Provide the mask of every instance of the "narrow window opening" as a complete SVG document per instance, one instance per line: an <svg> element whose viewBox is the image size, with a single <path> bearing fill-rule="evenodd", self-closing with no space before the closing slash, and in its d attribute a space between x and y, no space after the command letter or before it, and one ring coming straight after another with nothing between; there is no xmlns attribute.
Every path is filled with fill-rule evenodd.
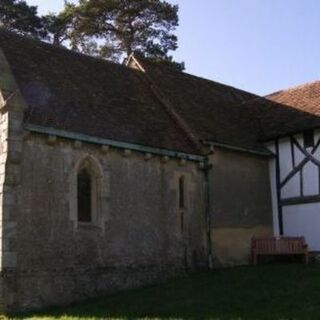
<svg viewBox="0 0 320 320"><path fill-rule="evenodd" d="M79 171L77 178L77 189L78 211L78 221L81 222L91 222L92 220L92 187L91 176L87 169L84 168Z"/></svg>
<svg viewBox="0 0 320 320"><path fill-rule="evenodd" d="M181 178L180 176L179 183L179 208L181 209L185 208L185 183L184 179L185 180L183 176Z"/></svg>
<svg viewBox="0 0 320 320"><path fill-rule="evenodd" d="M313 130L308 130L303 132L304 146L305 148L314 147L314 134Z"/></svg>
<svg viewBox="0 0 320 320"><path fill-rule="evenodd" d="M184 211L181 211L180 214L180 227L182 233L184 230Z"/></svg>

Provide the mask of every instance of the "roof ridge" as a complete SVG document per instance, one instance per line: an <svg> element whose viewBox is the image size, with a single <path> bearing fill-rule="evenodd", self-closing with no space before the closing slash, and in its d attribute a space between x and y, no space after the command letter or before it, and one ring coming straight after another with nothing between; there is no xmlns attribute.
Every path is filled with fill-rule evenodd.
<svg viewBox="0 0 320 320"><path fill-rule="evenodd" d="M239 93L239 92L250 95L255 96L257 97L255 98L262 97L254 93L247 91L243 89L240 89L234 86L224 83L220 82L207 78L193 74L183 71L177 71L174 69L167 66L162 66L169 72L173 73L178 72L188 77L189 77L200 80L205 81L214 85L218 85L228 89L233 93ZM148 62L146 63L153 64L155 64L151 61L149 61L144 58L141 59L139 56L137 57L134 55L138 60L144 60ZM250 101L252 99L251 97Z"/></svg>
<svg viewBox="0 0 320 320"><path fill-rule="evenodd" d="M315 80L307 82L306 83L293 86L289 87L288 88L273 92L264 96L264 98L268 98L281 93L293 91L301 89L305 87L313 85L317 83L320 83L320 80Z"/></svg>
<svg viewBox="0 0 320 320"><path fill-rule="evenodd" d="M119 63L96 56L90 56L90 55L75 51L63 46L61 46L55 45L45 41L38 39L32 37L27 35L23 35L7 29L1 26L0 27L0 33L6 34L6 35L14 37L19 38L24 41L27 41L36 43L45 47L59 51L63 51L67 53L68 54L76 56L81 57L88 60L99 61L106 64L113 65L127 70L131 70L133 69L127 67L125 64Z"/></svg>
<svg viewBox="0 0 320 320"><path fill-rule="evenodd" d="M241 89L238 88L228 84L220 82L210 79L199 76L186 72L181 72L184 74L191 77L206 81L212 83L216 85L219 85L227 88L233 91L237 92L241 91L240 92L247 94L250 94L256 96L258 99L260 96L254 93L252 93L248 91Z"/></svg>
<svg viewBox="0 0 320 320"><path fill-rule="evenodd" d="M9 30L3 27L0 27L0 34L1 32L20 39L36 43L43 46L51 49L63 51L68 54L84 58L85 59L95 61L99 61L103 63L111 65L132 71L132 68L130 68L125 64L118 63L95 56L91 56L80 52L74 51L63 46L58 46L32 37L27 35L23 35ZM245 99L241 102L244 103L253 99L259 99L261 96L255 94L245 90L237 88L228 84L223 83L215 81L211 79L206 78L182 71L181 73L186 76L190 77L204 81L227 88L233 93L239 93L239 92L250 95L256 96L255 98ZM170 72L174 72L170 68L166 69Z"/></svg>
<svg viewBox="0 0 320 320"><path fill-rule="evenodd" d="M164 69L168 72L173 74L178 72L183 75L187 77L194 78L195 80L199 80L204 81L212 85L219 86L229 90L230 93L239 95L242 94L250 95L253 96L248 99L243 99L242 103L243 102L256 98L260 98L261 96L243 89L240 89L234 86L224 83L220 82L200 76L183 71L178 71L165 65L160 67L162 68L160 69ZM142 63L146 62L146 63L151 65L152 66L157 66L154 62L147 59L145 57L137 56L135 52L130 55L133 56L140 61L142 61Z"/></svg>

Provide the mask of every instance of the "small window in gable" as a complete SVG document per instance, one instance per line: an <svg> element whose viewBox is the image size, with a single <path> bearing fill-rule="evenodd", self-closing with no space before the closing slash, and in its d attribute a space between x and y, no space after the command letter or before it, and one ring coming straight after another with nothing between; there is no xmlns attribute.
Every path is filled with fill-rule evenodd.
<svg viewBox="0 0 320 320"><path fill-rule="evenodd" d="M308 130L303 132L304 146L305 148L314 147L314 134L313 130Z"/></svg>
<svg viewBox="0 0 320 320"><path fill-rule="evenodd" d="M87 169L83 168L78 172L77 181L77 194L78 206L77 204L78 210L78 221L81 222L91 222L92 220L92 185L91 176Z"/></svg>

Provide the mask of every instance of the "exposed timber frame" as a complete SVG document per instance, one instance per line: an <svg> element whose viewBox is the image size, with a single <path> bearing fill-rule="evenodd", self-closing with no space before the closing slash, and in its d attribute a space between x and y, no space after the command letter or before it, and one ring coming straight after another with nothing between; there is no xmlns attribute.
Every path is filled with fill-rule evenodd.
<svg viewBox="0 0 320 320"><path fill-rule="evenodd" d="M320 161L318 160L313 156L317 150L320 145L320 138L310 152L308 152L302 147L301 146L295 137L290 137L291 149L293 149L295 145L305 156L305 158L297 165L293 165L293 169L280 183L280 188L282 188L293 176L299 172L301 172L304 166L310 161L320 168ZM292 163L296 164L294 158L292 158ZM292 157L294 157L294 151L292 153Z"/></svg>
<svg viewBox="0 0 320 320"><path fill-rule="evenodd" d="M275 144L276 152L276 178L277 192L278 212L279 232L280 235L283 235L283 215L281 201L281 192L280 173L280 162L279 155L280 157L279 150L279 140L276 140Z"/></svg>
<svg viewBox="0 0 320 320"><path fill-rule="evenodd" d="M292 169L281 181L280 172L280 156L279 139L275 140L276 158L276 176L277 188L278 208L278 212L279 226L280 234L283 234L283 207L297 205L301 204L320 203L320 162L315 156L315 154L318 150L320 146L320 138L316 141L313 147L310 146L308 151L296 137L291 135L287 137L289 139ZM318 169L318 178L319 188L317 192L319 194L309 195L305 195L304 190L304 186L305 180L303 176L303 169L307 163L312 162ZM282 198L281 193L282 188L297 174L299 175L300 179L300 186L299 184L300 191L300 195L298 196L286 198ZM299 150L299 152L305 157L298 161L296 157L295 150Z"/></svg>
<svg viewBox="0 0 320 320"><path fill-rule="evenodd" d="M284 199L281 200L281 205L283 206L287 206L301 204L315 203L320 202L320 195L316 195L312 196L308 196L296 197Z"/></svg>

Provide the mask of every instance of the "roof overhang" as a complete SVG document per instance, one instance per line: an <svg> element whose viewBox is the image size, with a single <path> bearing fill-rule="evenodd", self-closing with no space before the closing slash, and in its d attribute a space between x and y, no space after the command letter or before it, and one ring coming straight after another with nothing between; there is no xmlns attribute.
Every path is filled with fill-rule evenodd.
<svg viewBox="0 0 320 320"><path fill-rule="evenodd" d="M193 154L186 153L178 151L165 149L154 147L141 145L127 142L119 141L91 136L83 134L52 128L34 125L32 124L25 124L24 127L27 130L34 133L44 134L68 139L81 141L94 144L110 146L115 148L122 149L126 149L139 152L146 153L163 156L167 156L171 158L183 159L196 162L201 162L205 160L205 156Z"/></svg>

